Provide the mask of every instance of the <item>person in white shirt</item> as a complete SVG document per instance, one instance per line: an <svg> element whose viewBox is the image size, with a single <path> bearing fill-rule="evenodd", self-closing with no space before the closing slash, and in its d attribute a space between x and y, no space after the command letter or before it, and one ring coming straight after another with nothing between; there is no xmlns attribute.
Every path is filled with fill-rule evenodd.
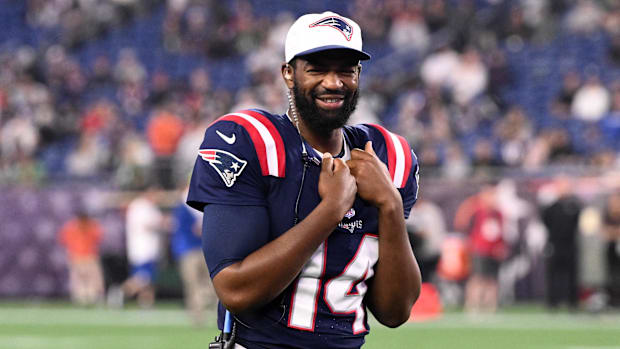
<svg viewBox="0 0 620 349"><path fill-rule="evenodd" d="M128 261L131 267L130 276L124 283L122 288L125 297L137 297L137 302L142 307L150 307L155 301L155 291L154 285L157 269L157 263L161 253L162 233L165 227L164 217L155 200L156 191L153 187L149 187L130 202L127 209L126 218L126 246Z"/></svg>

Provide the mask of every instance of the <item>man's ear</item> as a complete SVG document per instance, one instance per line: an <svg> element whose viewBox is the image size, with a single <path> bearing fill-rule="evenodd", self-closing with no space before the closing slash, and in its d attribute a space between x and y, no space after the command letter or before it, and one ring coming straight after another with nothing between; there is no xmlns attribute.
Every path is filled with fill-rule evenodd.
<svg viewBox="0 0 620 349"><path fill-rule="evenodd" d="M281 70L283 79L285 83L289 89L293 88L294 84L294 69L291 64L285 63L282 66Z"/></svg>

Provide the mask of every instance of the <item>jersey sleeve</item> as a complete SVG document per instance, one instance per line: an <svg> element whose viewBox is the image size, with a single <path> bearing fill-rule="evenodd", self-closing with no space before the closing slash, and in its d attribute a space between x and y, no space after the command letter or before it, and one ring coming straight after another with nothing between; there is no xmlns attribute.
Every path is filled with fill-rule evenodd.
<svg viewBox="0 0 620 349"><path fill-rule="evenodd" d="M411 169L407 175L408 179L404 187L399 189L400 193L403 198L403 203L405 218L408 218L411 210L418 198L419 186L419 163L416 154L410 147L409 150L411 153L412 160L412 164Z"/></svg>
<svg viewBox="0 0 620 349"><path fill-rule="evenodd" d="M263 177L254 143L248 132L241 124L231 120L221 118L208 127L201 145L197 152L197 156L191 178L187 204L201 212L206 204L213 203L232 205L254 205L265 206L266 182Z"/></svg>
<svg viewBox="0 0 620 349"><path fill-rule="evenodd" d="M213 204L205 207L203 219L202 240L203 254L209 270L211 278L215 277L219 272L230 265L241 260L270 241L270 229L267 208L254 206L233 206Z"/></svg>
<svg viewBox="0 0 620 349"><path fill-rule="evenodd" d="M399 191L402 198L405 218L409 217L411 209L417 200L419 184L419 165L417 157L406 140L401 136L391 132L381 126L372 124L364 125L367 129L370 140L373 141L373 148L382 161L387 165L390 176L394 185Z"/></svg>

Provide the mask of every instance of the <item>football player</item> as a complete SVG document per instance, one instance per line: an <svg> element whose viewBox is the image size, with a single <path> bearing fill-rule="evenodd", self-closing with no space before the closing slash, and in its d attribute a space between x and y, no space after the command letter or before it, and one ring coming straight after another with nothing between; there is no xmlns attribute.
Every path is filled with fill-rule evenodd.
<svg viewBox="0 0 620 349"><path fill-rule="evenodd" d="M283 80L289 91L289 109L282 115L256 109L237 111L223 116L208 127L195 164L187 204L204 212L203 251L220 302L219 324L222 329L225 308L233 315L236 348L360 348L369 329L366 311L371 310L378 322L395 328L408 320L411 309L419 294L421 280L418 266L408 241L405 220L417 198L418 162L405 139L377 125L347 126L346 122L355 108L359 93L360 61L371 57L363 51L360 27L352 20L332 12L300 16L290 28L285 41L285 60L281 68Z"/></svg>

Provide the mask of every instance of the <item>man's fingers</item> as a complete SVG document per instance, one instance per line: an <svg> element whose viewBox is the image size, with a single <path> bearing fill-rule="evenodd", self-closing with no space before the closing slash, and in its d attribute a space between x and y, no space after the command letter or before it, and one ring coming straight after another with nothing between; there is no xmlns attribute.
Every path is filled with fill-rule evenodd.
<svg viewBox="0 0 620 349"><path fill-rule="evenodd" d="M365 151L371 154L376 156L376 154L372 146L372 141L368 141L365 145Z"/></svg>
<svg viewBox="0 0 620 349"><path fill-rule="evenodd" d="M325 171L329 173L333 173L334 167L334 160L331 154L329 153L325 153L323 154L322 167L322 171Z"/></svg>
<svg viewBox="0 0 620 349"><path fill-rule="evenodd" d="M363 159L368 155L366 155L364 150L357 148L355 148L351 150L351 159L355 160L359 160Z"/></svg>
<svg viewBox="0 0 620 349"><path fill-rule="evenodd" d="M356 160L350 159L351 160L347 160L345 163L350 170L351 170L356 167L357 163L356 165Z"/></svg>
<svg viewBox="0 0 620 349"><path fill-rule="evenodd" d="M343 167L347 167L347 166L343 160L339 158L335 158L337 159L333 159L334 163L334 172L335 172L343 168Z"/></svg>
<svg viewBox="0 0 620 349"><path fill-rule="evenodd" d="M376 154L372 146L372 141L367 141L369 142L366 142L364 150L358 148L352 149L351 154L352 159L369 159L374 156L376 158Z"/></svg>

